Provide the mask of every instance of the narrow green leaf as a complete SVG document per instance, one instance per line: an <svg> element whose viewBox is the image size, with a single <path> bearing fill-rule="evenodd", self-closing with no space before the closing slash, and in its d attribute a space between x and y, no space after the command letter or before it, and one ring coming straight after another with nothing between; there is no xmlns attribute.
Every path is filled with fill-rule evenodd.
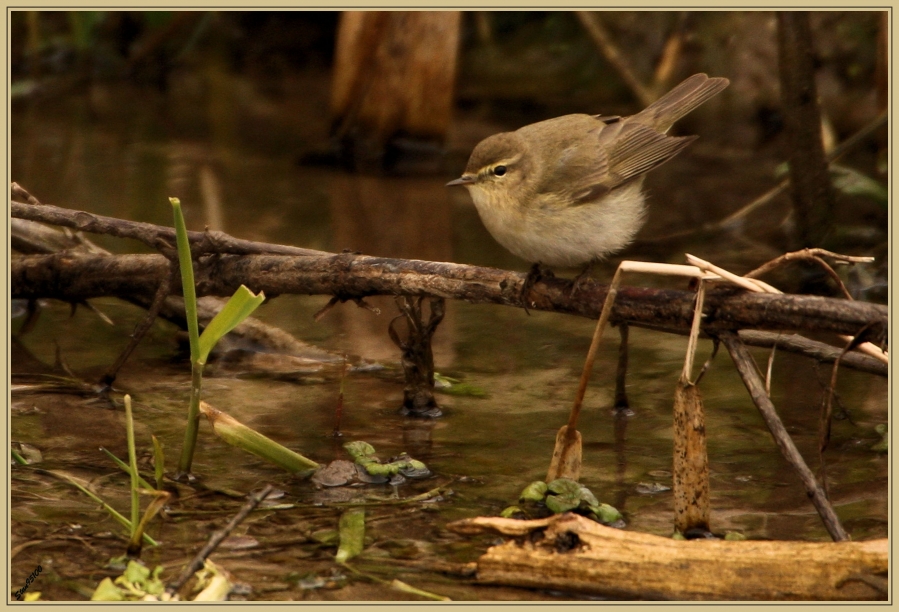
<svg viewBox="0 0 899 612"><path fill-rule="evenodd" d="M197 313L197 302L193 269L193 265L188 235L179 198L169 198L173 210L176 239L182 283L191 354L191 361L195 363L199 360L199 331Z"/></svg>
<svg viewBox="0 0 899 612"><path fill-rule="evenodd" d="M399 591L412 594L418 595L425 598L437 601L452 601L451 598L417 588L395 578L391 583L391 587Z"/></svg>
<svg viewBox="0 0 899 612"><path fill-rule="evenodd" d="M59 471L47 470L47 472L73 485L94 500L118 522L131 532L131 522L99 497L80 483L73 477L63 472ZM145 543L156 547L157 542L152 538L146 534L143 535Z"/></svg>
<svg viewBox="0 0 899 612"><path fill-rule="evenodd" d="M364 508L357 507L345 510L341 516L339 523L339 530L340 544L335 559L339 563L343 563L361 553L364 547L365 517L365 513Z"/></svg>
<svg viewBox="0 0 899 612"><path fill-rule="evenodd" d="M136 534L140 518L139 483L140 478L137 465L133 420L131 396L127 393L124 397L125 409L126 435L129 459L129 472L131 479L130 485L131 499L131 537L132 541L137 540Z"/></svg>
<svg viewBox="0 0 899 612"><path fill-rule="evenodd" d="M246 286L241 285L219 312L206 327L199 339L199 360L205 363L209 354L219 340L250 315L266 299L262 292L255 296Z"/></svg>
<svg viewBox="0 0 899 612"><path fill-rule="evenodd" d="M127 474L130 474L130 467L124 462L104 447L98 448L103 452L119 467ZM142 488L153 489L153 488L146 480L139 476L139 483Z"/></svg>
<svg viewBox="0 0 899 612"><path fill-rule="evenodd" d="M164 453L161 443L158 440L155 435L151 435L154 451L154 462L156 486L157 491L163 489L165 458Z"/></svg>
<svg viewBox="0 0 899 612"><path fill-rule="evenodd" d="M887 187L878 181L852 168L831 164L830 168L833 185L838 190L848 195L866 197L886 208L888 205L889 195Z"/></svg>

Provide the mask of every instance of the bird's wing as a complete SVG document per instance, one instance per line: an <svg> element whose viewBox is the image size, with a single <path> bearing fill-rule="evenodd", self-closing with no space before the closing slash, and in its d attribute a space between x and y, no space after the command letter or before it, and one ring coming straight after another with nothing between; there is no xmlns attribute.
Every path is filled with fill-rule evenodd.
<svg viewBox="0 0 899 612"><path fill-rule="evenodd" d="M590 131L591 138L578 140L565 146L554 159L544 158L544 166L538 192L555 192L559 197L552 200L573 205L588 203L618 187L652 170L671 158L697 137L668 137L647 126L626 121L605 124Z"/></svg>

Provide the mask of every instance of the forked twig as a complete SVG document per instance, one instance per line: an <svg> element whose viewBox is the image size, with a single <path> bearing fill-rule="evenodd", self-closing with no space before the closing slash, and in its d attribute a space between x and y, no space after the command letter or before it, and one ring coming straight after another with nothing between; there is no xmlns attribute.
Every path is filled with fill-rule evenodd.
<svg viewBox="0 0 899 612"><path fill-rule="evenodd" d="M830 277L834 280L845 297L852 300L853 298L839 276L823 258L826 257L834 260L839 263L849 264L860 263L870 263L874 261L874 257L862 257L842 255L819 248L807 248L802 250L784 254L746 274L747 278L756 278L792 261L812 261L819 264Z"/></svg>
<svg viewBox="0 0 899 612"><path fill-rule="evenodd" d="M776 294L782 294L781 291L757 279L749 279L737 276L711 263L694 256L688 254L686 255L688 262L701 269L721 276L736 283L750 291L771 293ZM865 342L858 345L857 349L885 363L889 363L888 353L882 349L869 342ZM840 335L841 339L850 340L850 336Z"/></svg>
<svg viewBox="0 0 899 612"><path fill-rule="evenodd" d="M224 528L214 533L209 539L207 543L197 554L179 576L177 580L166 587L166 592L171 596L178 592L196 571L202 567L205 561L217 548L221 543L273 490L273 485L266 485L258 494L254 495L245 503Z"/></svg>

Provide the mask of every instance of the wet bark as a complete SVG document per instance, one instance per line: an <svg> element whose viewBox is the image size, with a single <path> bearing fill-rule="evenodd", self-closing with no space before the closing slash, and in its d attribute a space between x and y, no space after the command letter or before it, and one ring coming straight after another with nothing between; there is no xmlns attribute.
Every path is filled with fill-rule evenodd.
<svg viewBox="0 0 899 612"><path fill-rule="evenodd" d="M402 352L401 364L404 372L405 385L402 412L407 416L436 417L442 414L434 395L434 361L432 347L432 338L445 314L445 302L443 298L436 298L429 300L430 315L426 321L422 307L424 297L413 298L399 297L397 303L401 314L391 321L388 330L391 339ZM405 322L406 332L402 338L394 326L400 320Z"/></svg>
<svg viewBox="0 0 899 612"><path fill-rule="evenodd" d="M673 449L673 490L675 521L675 529L686 536L692 531L710 532L709 469L705 427L701 393L698 386L689 382L683 375L678 382L674 392L673 423L674 440Z"/></svg>
<svg viewBox="0 0 899 612"><path fill-rule="evenodd" d="M428 295L480 303L492 303L523 307L520 292L526 274L460 264L384 258L344 253L324 256L214 255L201 257L196 263L197 295L230 296L242 283L271 297L282 294L333 295L344 301L371 295ZM888 323L887 309L881 305L813 296L743 293L727 287L707 293L702 330L707 333L740 329L822 331L854 335L866 328L869 341L885 340ZM11 297L26 299L49 298L73 301L97 297L143 295L149 300L168 270L168 259L159 255L89 255L63 254L18 256L11 263ZM621 286L610 320L667 331L686 332L691 326L694 292ZM573 298L570 294L570 282L563 279L544 279L535 284L527 298L529 308L597 318L608 287L586 280Z"/></svg>

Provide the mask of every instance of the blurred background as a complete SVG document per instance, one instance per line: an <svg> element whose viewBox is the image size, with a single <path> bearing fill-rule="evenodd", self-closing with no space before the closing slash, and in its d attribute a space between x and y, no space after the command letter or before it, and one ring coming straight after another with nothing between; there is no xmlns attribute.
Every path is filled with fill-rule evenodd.
<svg viewBox="0 0 899 612"><path fill-rule="evenodd" d="M780 183L787 154L780 103L776 14L769 12L461 12L419 13L91 11L12 11L11 16L11 177L44 203L165 225L172 224L168 196L180 197L191 229L215 228L243 238L328 250L465 263L525 271L529 265L503 250L484 229L465 191L443 186L462 172L472 147L485 136L570 112L630 115L693 73L729 77L731 86L673 128L701 138L648 177L649 219L633 245L596 269L594 277L607 281L622 258L682 263L686 251L742 274L799 244L788 191L748 214L728 230L714 227ZM520 482L500 481L501 473L543 479L556 430L564 423L594 322L510 308L452 303L435 337L436 368L481 390L469 396L440 395L446 418L419 426L396 416L403 387L399 375L356 375L346 384L345 434L372 442L384 455L408 449L438 472L473 476L456 501L473 512L497 512L520 491ZM629 386L635 414L626 440L613 434L610 374L596 374L587 399L585 484L625 512L634 528L670 533L670 500L636 493L634 483L670 479L671 393L680 370L686 339L633 329ZM721 366L704 379L715 510L721 527L742 529L755 538L828 537L777 452L725 355ZM824 143L830 149L875 122L887 107L887 13L824 11L810 14ZM843 155L832 175L838 197L825 246L839 252L878 257L844 278L856 298L887 302L887 130L882 126ZM857 413L835 426L830 476L842 484L831 492L855 540L886 533L886 465L867 450L879 438L873 424L886 422L886 381L840 370L842 401ZM247 380L221 376L203 387L214 403L269 435L296 440L303 453L322 461L342 453L330 438L337 379ZM400 355L385 331L396 310L390 298L371 299L381 315L344 303L316 324L312 318L329 296L280 296L257 310L258 317L318 346L395 365ZM83 371L100 371L115 358L142 313L116 300L94 301L117 322L112 329L81 308L72 318L67 305L50 305L19 345L44 364L66 355ZM771 394L802 451L815 454L823 375L805 360L780 355ZM116 382L155 405L173 404L171 380L188 383L170 324L159 322ZM778 286L833 292L811 272L791 268ZM47 440L51 425L29 429L30 416L14 421L14 436ZM180 418L159 416L152 430L177 445ZM618 347L612 339L601 348L597 372L614 372ZM92 236L113 252L143 252L140 244ZM229 455L213 446L198 461ZM14 353L13 367L26 367L25 353ZM650 285L666 281L640 277L626 282ZM92 439L82 452L96 453Z"/></svg>
<svg viewBox="0 0 899 612"><path fill-rule="evenodd" d="M650 218L634 245L620 257L679 260L684 249L743 271L799 245L787 191L746 218L737 231L699 232L700 227L736 212L780 182L786 157L779 98L776 19L772 12L437 12L431 13L241 12L19 12L12 12L12 177L44 202L137 220L168 224L167 196L181 197L191 228L213 227L241 237L336 251L350 249L372 255L419 258L523 269L526 264L500 248L483 228L464 189L444 189L443 182L459 175L473 146L487 135L569 112L631 115L695 71L730 78L730 88L676 125L677 133L701 135L688 151L649 176ZM826 148L835 146L873 121L886 107L886 12L814 12L810 15ZM855 279L854 294L885 302L886 238L886 130L881 128L842 158L833 228L824 247L879 256L871 278Z"/></svg>

